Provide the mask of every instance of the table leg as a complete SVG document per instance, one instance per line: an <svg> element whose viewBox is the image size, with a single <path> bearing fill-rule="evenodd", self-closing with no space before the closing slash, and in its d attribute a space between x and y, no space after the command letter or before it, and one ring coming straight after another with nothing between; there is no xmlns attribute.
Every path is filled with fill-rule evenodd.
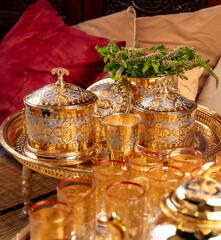
<svg viewBox="0 0 221 240"><path fill-rule="evenodd" d="M24 199L24 207L22 211L22 215L28 215L28 211L29 209L32 204L31 196L32 194L32 188L31 184L32 174L32 170L27 167L23 165L22 176L22 191Z"/></svg>

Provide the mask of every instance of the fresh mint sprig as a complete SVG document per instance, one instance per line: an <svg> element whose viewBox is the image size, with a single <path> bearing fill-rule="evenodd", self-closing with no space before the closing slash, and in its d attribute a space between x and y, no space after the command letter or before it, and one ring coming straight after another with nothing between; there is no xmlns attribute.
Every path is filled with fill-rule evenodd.
<svg viewBox="0 0 221 240"><path fill-rule="evenodd" d="M189 49L189 48L182 45L177 46L170 50L163 45L155 46L149 48L137 48L138 42L136 42L134 48L127 48L123 47L119 48L116 43L115 44L116 39L111 40L107 46L100 47L98 46L95 47L99 54L103 59L106 64L104 68L104 72L112 72L111 78L115 80L121 81L122 77L143 78L155 78L165 76L169 76L176 75L183 79L187 79L185 72L192 69L199 67L199 68L204 67L211 76L215 78L216 82L216 89L219 84L219 78L214 72L208 64L209 60L204 61L201 56L196 54L196 49L194 48Z"/></svg>

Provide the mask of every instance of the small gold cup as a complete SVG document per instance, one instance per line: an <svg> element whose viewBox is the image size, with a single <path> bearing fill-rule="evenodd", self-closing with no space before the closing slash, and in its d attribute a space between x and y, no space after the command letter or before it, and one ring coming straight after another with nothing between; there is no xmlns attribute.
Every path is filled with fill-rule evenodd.
<svg viewBox="0 0 221 240"><path fill-rule="evenodd" d="M108 153L111 160L115 160L128 161L128 158L131 153L136 151L138 140L138 128L141 121L141 117L135 114L129 113L117 113L119 114L114 114L106 116L102 119L102 124L103 122Z"/></svg>

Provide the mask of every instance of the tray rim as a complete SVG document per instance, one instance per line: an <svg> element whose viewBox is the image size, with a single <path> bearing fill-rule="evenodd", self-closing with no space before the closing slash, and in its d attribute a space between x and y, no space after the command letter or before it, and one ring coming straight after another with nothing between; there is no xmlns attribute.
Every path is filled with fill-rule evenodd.
<svg viewBox="0 0 221 240"><path fill-rule="evenodd" d="M5 149L15 157L17 161L18 161L23 165L27 166L28 165L30 166L31 164L36 165L40 167L52 169L56 171L61 171L65 172L64 176L51 176L51 174L49 174L49 176L62 179L68 176L69 177L76 177L75 175L83 174L83 175L87 174L87 177L91 175L92 169L85 169L73 167L66 166L54 165L45 161L41 161L33 159L16 151L16 149L9 141L6 135L7 129L14 120L19 117L22 113L23 109L19 111L6 118L0 127L0 142ZM203 112L205 114L210 115L217 121L221 124L221 119L220 115L203 106L199 105L197 107L197 111ZM210 158L216 154L221 148L221 139L219 143L220 144L217 144L215 148L211 150L211 151L204 154L204 159ZM32 170L36 171L36 169L31 168ZM37 168L37 172L39 172L38 170Z"/></svg>

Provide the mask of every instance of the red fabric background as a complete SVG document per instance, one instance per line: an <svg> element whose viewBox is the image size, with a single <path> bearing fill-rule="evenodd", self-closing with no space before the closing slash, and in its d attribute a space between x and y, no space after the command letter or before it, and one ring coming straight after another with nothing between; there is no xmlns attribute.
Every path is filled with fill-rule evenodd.
<svg viewBox="0 0 221 240"><path fill-rule="evenodd" d="M0 123L8 116L24 107L23 101L23 97L29 93L49 83L56 82L57 77L50 74L51 70L56 67L63 67L70 71L69 77L65 77L65 81L73 83L84 88L86 88L96 80L100 79L103 72L104 63L95 49L95 45L103 46L107 44L110 40L89 35L79 30L65 25L62 19L58 16L56 11L47 0L40 0L28 7L19 20L9 33L4 37L0 46L0 73L1 77L0 98Z"/></svg>

